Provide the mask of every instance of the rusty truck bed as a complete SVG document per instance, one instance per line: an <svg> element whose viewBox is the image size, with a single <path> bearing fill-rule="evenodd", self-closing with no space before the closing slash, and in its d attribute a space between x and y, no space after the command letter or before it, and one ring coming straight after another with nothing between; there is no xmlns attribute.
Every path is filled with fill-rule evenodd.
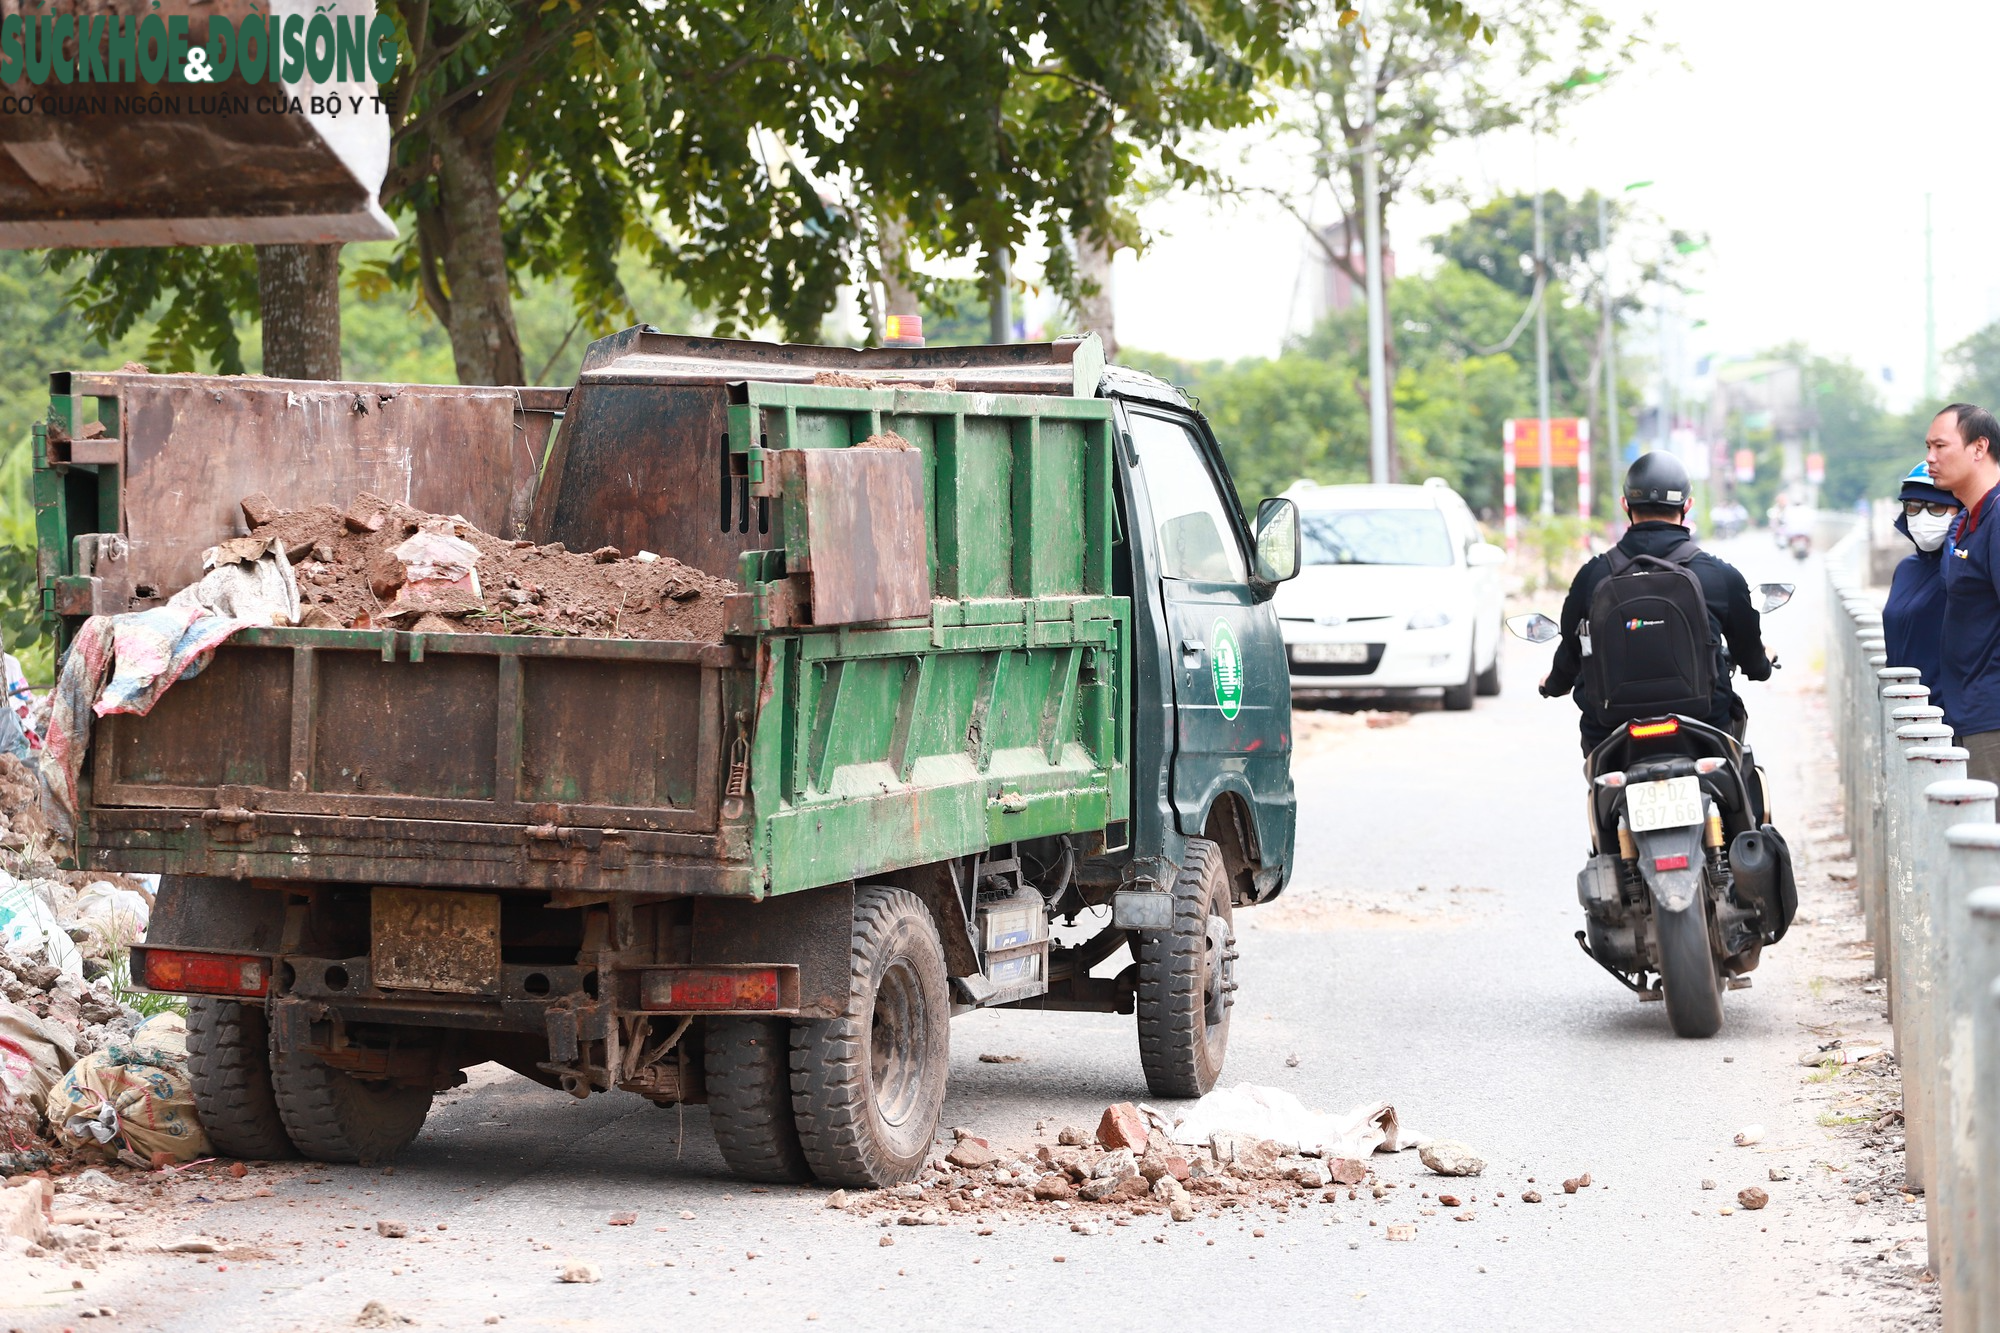
<svg viewBox="0 0 2000 1333"><path fill-rule="evenodd" d="M108 716L97 723L81 843L93 867L230 877L567 890L755 894L745 834L728 829L720 811L724 694L747 687L748 671L727 643L270 628L239 632L201 675L173 686L147 718Z"/></svg>

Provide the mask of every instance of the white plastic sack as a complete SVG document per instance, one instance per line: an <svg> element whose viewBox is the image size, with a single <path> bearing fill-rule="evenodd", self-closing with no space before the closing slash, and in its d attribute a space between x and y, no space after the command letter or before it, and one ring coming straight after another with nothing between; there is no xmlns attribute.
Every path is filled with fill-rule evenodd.
<svg viewBox="0 0 2000 1333"><path fill-rule="evenodd" d="M1292 1151L1315 1152L1326 1157L1363 1158L1377 1151L1397 1152L1419 1146L1421 1139L1402 1130L1392 1105L1382 1102L1361 1104L1342 1116L1307 1109L1295 1095L1280 1089L1245 1083L1207 1093L1170 1127L1172 1140L1187 1145L1206 1145L1215 1133L1273 1141Z"/></svg>
<svg viewBox="0 0 2000 1333"><path fill-rule="evenodd" d="M0 870L0 940L8 949L31 958L40 958L81 982L84 976L82 955L64 930L39 882L18 880Z"/></svg>
<svg viewBox="0 0 2000 1333"><path fill-rule="evenodd" d="M295 576L279 538L236 538L206 550L202 560L208 572L196 583L178 591L168 600L170 606L200 609L214 615L261 624L295 625L301 610Z"/></svg>
<svg viewBox="0 0 2000 1333"><path fill-rule="evenodd" d="M106 881L96 881L85 887L70 907L69 925L84 927L92 936L91 944L83 950L90 957L109 957L112 952L143 940L152 906L143 895L132 890L119 888Z"/></svg>

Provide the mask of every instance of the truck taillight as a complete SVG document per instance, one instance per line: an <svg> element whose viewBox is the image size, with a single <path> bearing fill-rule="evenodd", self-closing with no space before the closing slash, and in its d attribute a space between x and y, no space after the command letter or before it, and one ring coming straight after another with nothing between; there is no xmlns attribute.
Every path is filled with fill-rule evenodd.
<svg viewBox="0 0 2000 1333"><path fill-rule="evenodd" d="M753 965L743 966L680 967L649 969L641 975L640 1008L663 1012L795 1012L798 1008L799 981L797 965Z"/></svg>
<svg viewBox="0 0 2000 1333"><path fill-rule="evenodd" d="M269 982L269 965L266 959L256 956L190 952L144 946L141 967L142 984L148 989L161 992L207 994L260 997L266 994Z"/></svg>

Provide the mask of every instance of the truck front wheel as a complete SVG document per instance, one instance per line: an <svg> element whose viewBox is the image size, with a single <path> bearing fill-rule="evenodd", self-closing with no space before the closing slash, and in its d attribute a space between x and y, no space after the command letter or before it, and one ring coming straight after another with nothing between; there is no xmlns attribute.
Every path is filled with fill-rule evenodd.
<svg viewBox="0 0 2000 1333"><path fill-rule="evenodd" d="M1220 846L1207 839L1191 838L1173 889L1174 925L1168 930L1135 933L1138 970L1136 1005L1141 1060L1151 1094L1158 1097L1195 1098L1213 1088L1226 1058L1230 1011L1233 1004L1235 945L1228 878Z"/></svg>
<svg viewBox="0 0 2000 1333"><path fill-rule="evenodd" d="M248 1160L278 1160L297 1156L279 1113L272 1084L267 1023L262 1007L211 997L192 997L188 1000L187 1041L191 1092L203 1130L217 1151L225 1155Z"/></svg>
<svg viewBox="0 0 2000 1333"><path fill-rule="evenodd" d="M912 1180L926 1164L942 1114L949 1060L949 1005L943 948L928 910L913 893L883 886L861 886L856 889L847 1011L837 1018L796 1022L792 1029L791 1080L794 1117L805 1159L819 1180L840 1187L877 1188Z"/></svg>
<svg viewBox="0 0 2000 1333"><path fill-rule="evenodd" d="M389 1161L421 1132L433 1095L429 1088L400 1085L384 1080L367 1080L331 1066L305 1050L283 1053L272 1043L271 1072L276 1105L290 1139L305 1156L319 1161L367 1164Z"/></svg>
<svg viewBox="0 0 2000 1333"><path fill-rule="evenodd" d="M789 1031L785 1020L716 1017L706 1020L703 1057L709 1112L718 1147L728 1167L739 1176L766 1183L803 1182L811 1177L794 1122L791 1092Z"/></svg>

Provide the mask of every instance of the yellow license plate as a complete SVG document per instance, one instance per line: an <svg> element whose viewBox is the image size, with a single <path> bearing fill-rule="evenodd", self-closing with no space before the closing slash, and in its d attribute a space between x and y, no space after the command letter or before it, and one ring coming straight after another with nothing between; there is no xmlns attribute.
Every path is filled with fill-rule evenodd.
<svg viewBox="0 0 2000 1333"><path fill-rule="evenodd" d="M493 894L378 887L371 894L371 971L378 987L472 994L497 993L501 987L500 897Z"/></svg>

